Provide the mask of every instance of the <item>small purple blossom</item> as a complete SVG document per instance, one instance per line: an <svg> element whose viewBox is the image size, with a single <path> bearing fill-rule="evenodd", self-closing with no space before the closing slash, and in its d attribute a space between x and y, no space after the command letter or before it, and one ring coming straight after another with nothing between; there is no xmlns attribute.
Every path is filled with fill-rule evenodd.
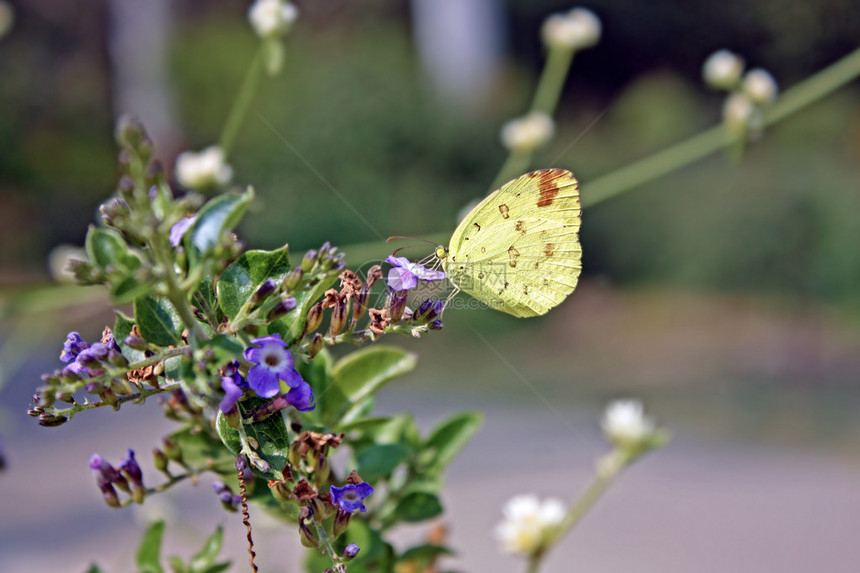
<svg viewBox="0 0 860 573"><path fill-rule="evenodd" d="M243 392L242 388L237 385L232 377L223 376L221 380L221 386L225 393L225 394L219 404L219 408L222 413L226 414L233 410L237 401L241 398L244 392Z"/></svg>
<svg viewBox="0 0 860 573"><path fill-rule="evenodd" d="M357 510L363 512L367 510L362 501L372 494L374 490L372 486L364 482L356 484L349 484L343 487L330 486L330 492L333 503L337 505L346 512L352 513Z"/></svg>
<svg viewBox="0 0 860 573"><path fill-rule="evenodd" d="M135 459L135 455L133 450L129 449L128 452L127 457L122 459L119 465L119 469L129 482L136 487L142 487L142 471Z"/></svg>
<svg viewBox="0 0 860 573"><path fill-rule="evenodd" d="M299 385L291 389L284 396L288 404L294 407L296 410L304 412L310 411L315 408L313 391L310 385L306 382L303 379Z"/></svg>
<svg viewBox="0 0 860 573"><path fill-rule="evenodd" d="M64 342L63 349L60 356L60 361L67 363L75 359L81 352L89 347L88 343L84 340L82 338L78 332L73 331L68 333L66 341Z"/></svg>
<svg viewBox="0 0 860 573"><path fill-rule="evenodd" d="M89 459L89 466L97 480L99 487L104 489L105 486L124 479L117 470L96 453Z"/></svg>
<svg viewBox="0 0 860 573"><path fill-rule="evenodd" d="M349 543L344 549L343 554L345 558L351 559L357 556L361 548L355 543Z"/></svg>
<svg viewBox="0 0 860 573"><path fill-rule="evenodd" d="M184 235L196 221L198 215L192 215L181 220L172 226L169 235L169 240L172 246L178 247L181 242Z"/></svg>
<svg viewBox="0 0 860 573"><path fill-rule="evenodd" d="M410 261L404 257L400 257L388 256L385 261L393 266L389 271L387 281L388 286L395 291L408 290L416 287L419 280L430 281L441 280L445 278L446 274L442 271L428 269L421 265Z"/></svg>
<svg viewBox="0 0 860 573"><path fill-rule="evenodd" d="M284 381L290 388L295 388L301 385L304 381L299 373L295 369L292 355L278 333L251 340L252 346L246 349L244 353L245 358L256 365L249 370L247 378L250 388L256 392L259 397L270 398L276 396L280 390L280 381Z"/></svg>

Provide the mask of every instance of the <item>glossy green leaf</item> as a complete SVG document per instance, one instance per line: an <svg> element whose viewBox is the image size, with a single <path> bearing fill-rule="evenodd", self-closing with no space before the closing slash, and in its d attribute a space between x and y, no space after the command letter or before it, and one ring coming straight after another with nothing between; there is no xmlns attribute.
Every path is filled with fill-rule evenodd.
<svg viewBox="0 0 860 573"><path fill-rule="evenodd" d="M381 479L388 478L395 468L407 459L410 453L408 448L400 444L378 444L364 448L357 453L358 472L367 482L375 482Z"/></svg>
<svg viewBox="0 0 860 573"><path fill-rule="evenodd" d="M220 573L231 568L232 562L228 561L213 564L199 571L198 573Z"/></svg>
<svg viewBox="0 0 860 573"><path fill-rule="evenodd" d="M223 541L223 528L219 525L213 534L207 539L202 548L191 560L190 565L190 569L191 573L201 573L213 565L221 549Z"/></svg>
<svg viewBox="0 0 860 573"><path fill-rule="evenodd" d="M340 425L335 428L335 431L349 434L355 432L361 434L372 432L382 427L391 422L391 418L382 416L377 417L364 417L345 424Z"/></svg>
<svg viewBox="0 0 860 573"><path fill-rule="evenodd" d="M177 556L172 556L168 558L168 564L170 565L172 573L190 573L187 565Z"/></svg>
<svg viewBox="0 0 860 573"><path fill-rule="evenodd" d="M259 422L252 424L246 424L244 428L247 436L254 439L260 445L256 452L259 456L270 464L271 468L270 472L264 473L254 470L268 479L283 479L282 471L287 462L290 444L290 437L283 416L278 413L270 416ZM241 443L238 431L228 425L223 414L219 411L216 420L216 429L220 438L234 456L239 454L241 450ZM243 417L247 417L254 407L264 404L266 400L254 398L241 402L240 409Z"/></svg>
<svg viewBox="0 0 860 573"><path fill-rule="evenodd" d="M479 412L463 412L453 416L438 426L431 432L424 445L421 460L430 470L440 472L444 470L479 430L482 424L483 418Z"/></svg>
<svg viewBox="0 0 860 573"><path fill-rule="evenodd" d="M400 499L394 511L396 518L400 521L411 523L419 522L434 518L443 513L443 508L438 496L434 493L427 491L412 491Z"/></svg>
<svg viewBox="0 0 860 573"><path fill-rule="evenodd" d="M186 236L192 245L196 248L198 252L204 255L217 245L222 234L230 230L237 225L254 196L253 188L249 188L241 195L230 193L224 194L215 197L209 201L200 209L196 220Z"/></svg>
<svg viewBox="0 0 860 573"><path fill-rule="evenodd" d="M178 345L182 344L181 333L185 327L171 304L167 299L150 295L145 295L134 300L134 317L142 337L150 342L161 346Z"/></svg>
<svg viewBox="0 0 860 573"><path fill-rule="evenodd" d="M160 564L160 555L161 547L165 525L164 521L156 521L145 533L141 544L138 549L136 561L140 573L162 573L163 570Z"/></svg>
<svg viewBox="0 0 860 573"><path fill-rule="evenodd" d="M334 422L338 422L341 414L345 409L343 405L352 406L371 396L388 382L413 370L416 364L415 355L397 347L375 345L351 353L336 363L332 372L332 381L322 401L325 419Z"/></svg>
<svg viewBox="0 0 860 573"><path fill-rule="evenodd" d="M234 261L222 274L217 283L217 292L220 308L225 315L232 319L253 295L263 282L270 278L280 283L290 272L288 245L273 251L255 250L247 251Z"/></svg>
<svg viewBox="0 0 860 573"><path fill-rule="evenodd" d="M453 551L447 547L441 545L429 544L422 544L410 548L405 551L399 556L399 560L418 560L425 564L443 555L454 555Z"/></svg>

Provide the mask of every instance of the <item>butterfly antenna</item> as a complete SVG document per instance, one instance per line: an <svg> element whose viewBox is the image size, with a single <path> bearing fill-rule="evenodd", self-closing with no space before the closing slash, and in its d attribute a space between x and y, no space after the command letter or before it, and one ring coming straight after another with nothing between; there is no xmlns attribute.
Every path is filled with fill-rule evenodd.
<svg viewBox="0 0 860 573"><path fill-rule="evenodd" d="M430 245L434 247L438 247L438 244L432 241L425 239L413 237L403 236L391 236L385 241L388 242L395 240L409 240L414 241L418 244L423 244ZM395 255L402 250L411 248L417 245L415 243L407 245L398 248L393 251L392 255Z"/></svg>

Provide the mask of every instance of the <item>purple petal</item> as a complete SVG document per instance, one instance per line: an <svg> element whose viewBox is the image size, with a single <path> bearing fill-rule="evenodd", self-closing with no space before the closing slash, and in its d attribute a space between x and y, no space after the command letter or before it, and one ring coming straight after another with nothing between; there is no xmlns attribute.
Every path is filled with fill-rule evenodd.
<svg viewBox="0 0 860 573"><path fill-rule="evenodd" d="M410 269L413 274L419 279L427 281L440 280L444 279L446 276L445 272L441 271L428 269L416 263L411 265Z"/></svg>
<svg viewBox="0 0 860 573"><path fill-rule="evenodd" d="M261 346L272 345L276 345L281 348L286 348L287 344L282 340L280 334L273 334L268 336L252 339L250 343Z"/></svg>
<svg viewBox="0 0 860 573"><path fill-rule="evenodd" d="M417 278L407 268L395 267L389 270L387 283L390 288L396 291L408 290L417 287Z"/></svg>
<svg viewBox="0 0 860 573"><path fill-rule="evenodd" d="M169 238L170 243L175 247L178 247L184 235L196 221L197 217L196 215L184 218L172 226L170 231Z"/></svg>
<svg viewBox="0 0 860 573"><path fill-rule="evenodd" d="M259 396L263 398L271 398L278 394L280 389L280 383L276 374L265 368L257 366L249 370L247 378L249 385L254 392Z"/></svg>
<svg viewBox="0 0 860 573"><path fill-rule="evenodd" d="M302 381L302 383L293 388L285 395L286 401L296 409L304 412L313 410L315 406L313 403L314 401L314 396L312 388L306 382Z"/></svg>
<svg viewBox="0 0 860 573"><path fill-rule="evenodd" d="M384 261L395 267L403 267L408 268L411 262L405 257L400 257L388 256Z"/></svg>
<svg viewBox="0 0 860 573"><path fill-rule="evenodd" d="M232 410L235 406L236 401L243 396L243 391L235 382L233 378L224 376L226 377L222 377L222 388L225 392L225 395L219 403L219 408L222 413L226 414Z"/></svg>

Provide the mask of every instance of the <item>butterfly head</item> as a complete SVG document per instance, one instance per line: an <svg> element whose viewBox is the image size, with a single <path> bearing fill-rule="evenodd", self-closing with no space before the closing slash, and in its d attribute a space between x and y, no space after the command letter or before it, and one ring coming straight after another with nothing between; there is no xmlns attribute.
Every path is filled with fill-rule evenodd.
<svg viewBox="0 0 860 573"><path fill-rule="evenodd" d="M443 261L447 258L448 254L448 250L442 246L438 246L435 251L435 256L439 259Z"/></svg>

